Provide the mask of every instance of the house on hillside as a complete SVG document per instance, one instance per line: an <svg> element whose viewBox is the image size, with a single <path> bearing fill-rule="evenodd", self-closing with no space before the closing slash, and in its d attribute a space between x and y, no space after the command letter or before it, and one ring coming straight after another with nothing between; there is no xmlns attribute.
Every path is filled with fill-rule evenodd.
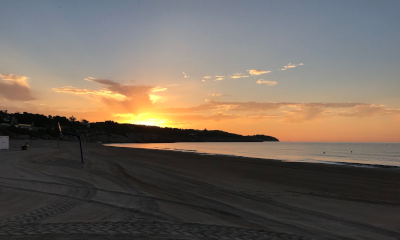
<svg viewBox="0 0 400 240"><path fill-rule="evenodd" d="M1 120L0 123L0 127L5 127L14 126L18 124L18 123L15 117L14 116L10 117L11 116L6 116L0 119Z"/></svg>
<svg viewBox="0 0 400 240"><path fill-rule="evenodd" d="M24 129L33 130L33 123L32 125L26 124L17 124L19 125L15 125L19 128Z"/></svg>
<svg viewBox="0 0 400 240"><path fill-rule="evenodd" d="M6 116L1 119L2 120L1 122L5 124L14 125L18 124L18 122L14 116L10 117L11 116Z"/></svg>

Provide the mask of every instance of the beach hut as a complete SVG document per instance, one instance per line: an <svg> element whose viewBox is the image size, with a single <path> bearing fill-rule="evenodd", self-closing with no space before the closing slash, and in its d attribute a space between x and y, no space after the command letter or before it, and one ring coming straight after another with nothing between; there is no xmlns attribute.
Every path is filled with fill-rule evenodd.
<svg viewBox="0 0 400 240"><path fill-rule="evenodd" d="M9 136L0 136L0 149L9 149Z"/></svg>

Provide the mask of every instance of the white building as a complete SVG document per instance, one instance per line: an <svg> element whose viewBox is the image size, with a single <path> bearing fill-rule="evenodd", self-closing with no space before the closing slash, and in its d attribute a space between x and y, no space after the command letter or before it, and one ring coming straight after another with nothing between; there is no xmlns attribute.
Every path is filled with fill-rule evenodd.
<svg viewBox="0 0 400 240"><path fill-rule="evenodd" d="M0 136L0 149L9 149L9 136Z"/></svg>

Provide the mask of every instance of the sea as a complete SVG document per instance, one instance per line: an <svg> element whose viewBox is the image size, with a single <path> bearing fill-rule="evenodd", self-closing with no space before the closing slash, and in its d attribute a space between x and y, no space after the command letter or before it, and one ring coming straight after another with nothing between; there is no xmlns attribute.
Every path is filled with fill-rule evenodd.
<svg viewBox="0 0 400 240"><path fill-rule="evenodd" d="M367 143L345 142L189 142L180 142L176 143L134 143L112 144L105 144L109 146L133 148L158 149L185 152L190 152L209 155L226 155L278 160L294 162L307 162L333 164L338 164L353 165L363 167L400 167L400 143Z"/></svg>

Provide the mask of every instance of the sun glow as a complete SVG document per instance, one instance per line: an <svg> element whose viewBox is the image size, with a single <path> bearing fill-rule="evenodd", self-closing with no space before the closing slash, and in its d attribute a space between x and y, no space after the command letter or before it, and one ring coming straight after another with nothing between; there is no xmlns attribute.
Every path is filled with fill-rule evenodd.
<svg viewBox="0 0 400 240"><path fill-rule="evenodd" d="M114 116L117 120L117 122L122 123L127 123L139 125L156 126L164 127L168 127L166 119L160 119L154 116L152 116L148 113L145 113L137 115L131 114L114 114Z"/></svg>
<svg viewBox="0 0 400 240"><path fill-rule="evenodd" d="M165 127L165 125L163 125L167 122L163 119L150 119L146 121L138 121L134 120L130 121L130 123L138 125L156 126Z"/></svg>

